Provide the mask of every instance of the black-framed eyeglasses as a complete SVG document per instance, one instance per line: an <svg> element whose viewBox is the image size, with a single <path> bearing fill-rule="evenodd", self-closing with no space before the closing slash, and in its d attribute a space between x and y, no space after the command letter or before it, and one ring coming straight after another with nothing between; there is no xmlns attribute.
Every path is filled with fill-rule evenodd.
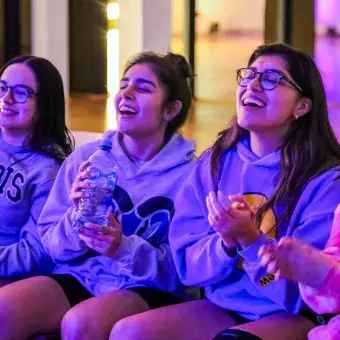
<svg viewBox="0 0 340 340"><path fill-rule="evenodd" d="M0 98L4 97L10 88L12 98L15 103L25 103L30 96L33 95L37 95L37 94L34 90L27 86L23 85L17 85L11 86L7 85L7 83L3 81L0 81Z"/></svg>
<svg viewBox="0 0 340 340"><path fill-rule="evenodd" d="M241 87L247 87L251 81L252 81L260 74L260 83L263 89L268 90L272 90L276 88L281 81L283 79L290 84L296 88L299 92L303 92L302 88L295 82L291 80L284 74L276 70L266 70L263 72L259 72L255 70L257 69L251 68L241 68L236 71L237 77L236 76L237 82Z"/></svg>

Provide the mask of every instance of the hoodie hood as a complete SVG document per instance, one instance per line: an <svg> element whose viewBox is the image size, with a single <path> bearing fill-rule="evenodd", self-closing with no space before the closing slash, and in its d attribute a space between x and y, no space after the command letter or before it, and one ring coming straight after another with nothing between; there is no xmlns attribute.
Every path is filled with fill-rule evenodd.
<svg viewBox="0 0 340 340"><path fill-rule="evenodd" d="M269 168L279 168L281 155L281 152L279 151L274 152L269 154L264 157L261 158L254 154L251 149L250 147L250 143L249 138L246 138L239 142L238 142L236 146L237 152L242 161L246 163L252 164L256 166L264 167Z"/></svg>
<svg viewBox="0 0 340 340"><path fill-rule="evenodd" d="M182 134L176 133L171 137L165 145L151 160L143 162L142 164L137 164L129 158L122 148L119 140L120 136L119 131L107 131L103 136L103 138L111 140L113 145L112 149L117 161L118 165L124 169L126 178L135 177L141 175L149 175L157 173L158 175L162 173L184 164L194 162L196 159L195 153L196 149L196 142L194 141L185 139Z"/></svg>

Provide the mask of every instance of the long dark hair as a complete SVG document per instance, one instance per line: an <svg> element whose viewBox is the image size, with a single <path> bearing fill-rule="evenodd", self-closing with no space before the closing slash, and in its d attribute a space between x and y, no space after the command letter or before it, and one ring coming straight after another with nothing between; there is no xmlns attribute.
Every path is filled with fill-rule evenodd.
<svg viewBox="0 0 340 340"><path fill-rule="evenodd" d="M185 122L189 114L192 102L192 95L189 85L190 81L193 77L193 73L190 66L184 57L181 55L170 53L164 55L151 52L146 52L138 54L128 61L124 70L124 74L133 66L137 64L150 64L157 77L166 88L166 95L163 101L163 107L164 107L171 102L177 100L182 103L182 108L178 115L175 117L168 123L165 134L169 139L175 132L181 128Z"/></svg>
<svg viewBox="0 0 340 340"><path fill-rule="evenodd" d="M47 155L61 162L74 150L74 140L70 132L66 126L65 117L65 104L64 91L62 79L60 74L56 67L49 61L43 58L29 55L15 57L7 63L0 71L0 77L5 69L11 65L19 63L27 65L34 73L38 87L37 102L37 110L33 118L33 125L30 133L24 144L33 150Z"/></svg>
<svg viewBox="0 0 340 340"><path fill-rule="evenodd" d="M293 212L303 188L315 176L335 166L340 164L340 146L330 125L327 106L326 96L321 76L314 62L310 56L287 45L275 43L267 45L261 45L252 54L248 62L249 67L258 57L266 55L278 55L285 61L288 71L296 83L303 89L302 96L310 99L312 103L310 112L291 123L280 147L281 153L279 183L272 197L258 210L256 218L257 225L260 226L263 214L277 203L283 204L287 207L284 213L279 219L278 223L289 220ZM211 167L214 180L218 179L221 168L221 158L224 151L235 146L237 142L248 135L249 131L240 127L235 116L230 123L227 129L219 133L218 138L212 148Z"/></svg>

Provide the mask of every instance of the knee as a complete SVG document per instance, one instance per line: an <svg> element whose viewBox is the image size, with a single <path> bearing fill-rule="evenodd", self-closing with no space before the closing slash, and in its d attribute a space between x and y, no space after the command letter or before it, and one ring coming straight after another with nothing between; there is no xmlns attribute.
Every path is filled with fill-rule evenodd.
<svg viewBox="0 0 340 340"><path fill-rule="evenodd" d="M141 340L145 338L147 338L143 336L143 326L141 321L135 316L130 316L119 321L115 324L111 332L109 340L120 340L124 339L135 340Z"/></svg>
<svg viewBox="0 0 340 340"><path fill-rule="evenodd" d="M69 340L76 339L83 339L89 330L89 324L87 315L80 310L76 307L69 310L65 315L62 320L61 327L62 338L69 339Z"/></svg>

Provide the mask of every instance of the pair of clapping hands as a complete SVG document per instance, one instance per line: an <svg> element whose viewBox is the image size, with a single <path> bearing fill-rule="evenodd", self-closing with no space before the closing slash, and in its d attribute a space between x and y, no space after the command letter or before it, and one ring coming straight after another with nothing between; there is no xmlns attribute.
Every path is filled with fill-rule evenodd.
<svg viewBox="0 0 340 340"><path fill-rule="evenodd" d="M233 250L238 246L245 248L251 244L260 236L260 232L255 223L255 212L245 199L243 194L231 195L227 198L221 191L216 192L210 192L206 199L206 201L208 212L208 219L211 226L219 235L223 241L224 244L228 249Z"/></svg>
<svg viewBox="0 0 340 340"><path fill-rule="evenodd" d="M92 223L86 223L85 228L81 227L76 227L75 229L79 234L79 238L91 249L107 257L113 257L116 253L121 243L122 237L122 228L116 217L113 213L110 206L107 215L108 221L107 226L104 226ZM75 180L71 188L70 197L75 207L78 207L79 201L83 196L85 189L94 189L94 184L89 180L93 177L91 173L88 169L90 162L85 160L80 166Z"/></svg>

